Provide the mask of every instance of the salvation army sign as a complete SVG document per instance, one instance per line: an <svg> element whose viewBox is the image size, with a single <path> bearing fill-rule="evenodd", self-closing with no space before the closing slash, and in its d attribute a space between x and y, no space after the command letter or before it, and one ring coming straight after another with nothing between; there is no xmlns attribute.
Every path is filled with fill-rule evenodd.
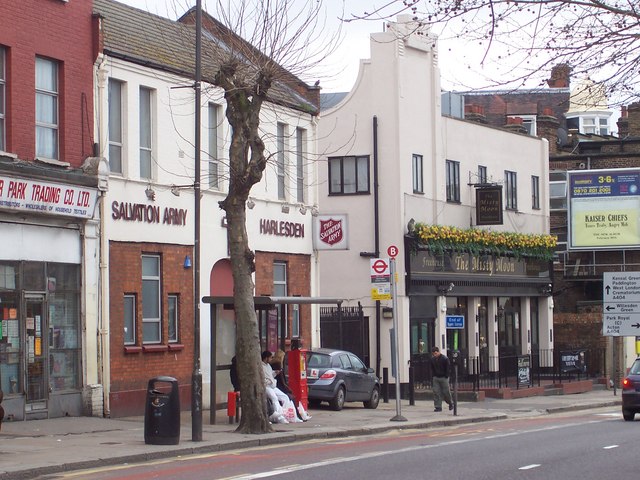
<svg viewBox="0 0 640 480"><path fill-rule="evenodd" d="M314 218L313 232L314 248L318 250L343 250L348 248L348 239L347 216L343 214L335 214L333 215L319 215Z"/></svg>

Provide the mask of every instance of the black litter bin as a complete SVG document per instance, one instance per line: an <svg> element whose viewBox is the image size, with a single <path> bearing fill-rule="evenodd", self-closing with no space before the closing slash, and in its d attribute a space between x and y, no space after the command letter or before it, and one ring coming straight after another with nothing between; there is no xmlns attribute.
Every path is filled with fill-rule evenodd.
<svg viewBox="0 0 640 480"><path fill-rule="evenodd" d="M180 431L180 407L178 382L175 378L166 376L159 376L149 380L148 384L145 408L144 438L146 444L167 445L176 445L179 443Z"/></svg>

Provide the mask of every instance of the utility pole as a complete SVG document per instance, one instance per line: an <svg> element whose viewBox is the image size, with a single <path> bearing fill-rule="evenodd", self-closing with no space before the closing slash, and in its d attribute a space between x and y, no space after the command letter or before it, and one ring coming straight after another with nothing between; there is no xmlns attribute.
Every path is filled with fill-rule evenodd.
<svg viewBox="0 0 640 480"><path fill-rule="evenodd" d="M194 87L195 91L195 170L194 193L194 297L194 351L191 399L192 431L192 441L202 441L202 374L200 360L200 228L201 150L201 47L202 25L202 9L201 0L196 0L196 54L195 62L196 66ZM215 399L212 399L212 408L215 408Z"/></svg>

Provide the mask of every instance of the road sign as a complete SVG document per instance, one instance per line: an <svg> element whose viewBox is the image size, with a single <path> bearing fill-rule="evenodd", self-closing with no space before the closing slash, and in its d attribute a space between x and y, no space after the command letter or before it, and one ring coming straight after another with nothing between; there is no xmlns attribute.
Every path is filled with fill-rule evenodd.
<svg viewBox="0 0 640 480"><path fill-rule="evenodd" d="M603 336L635 336L640 335L640 272L604 272L603 277Z"/></svg>
<svg viewBox="0 0 640 480"><path fill-rule="evenodd" d="M370 260L371 293L371 300L388 300L392 298L390 276L391 278L389 260L380 258Z"/></svg>
<svg viewBox="0 0 640 480"><path fill-rule="evenodd" d="M370 264L371 268L371 276L390 276L389 263L387 259L377 258L379 259L372 259Z"/></svg>
<svg viewBox="0 0 640 480"><path fill-rule="evenodd" d="M392 245L388 247L387 252L389 256L389 257L394 258L398 255L399 251L397 246L393 245Z"/></svg>
<svg viewBox="0 0 640 480"><path fill-rule="evenodd" d="M462 315L446 315L446 328L451 329L464 329L464 316Z"/></svg>

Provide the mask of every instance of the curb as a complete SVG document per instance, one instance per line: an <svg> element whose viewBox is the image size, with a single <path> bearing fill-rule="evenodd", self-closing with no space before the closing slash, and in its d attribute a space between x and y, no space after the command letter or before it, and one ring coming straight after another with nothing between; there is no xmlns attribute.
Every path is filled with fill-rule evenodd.
<svg viewBox="0 0 640 480"><path fill-rule="evenodd" d="M184 456L221 452L254 447L286 444L301 441L320 439L342 438L346 436L368 436L395 430L424 429L486 422L507 419L509 415L500 413L470 418L454 418L424 422L411 422L341 430L329 430L322 432L294 432L276 431L272 434L255 439L245 439L228 442L221 444L212 444L139 454L68 463L11 472L0 473L0 480L27 480L35 477L86 469L105 467L130 463L138 463L171 457Z"/></svg>

